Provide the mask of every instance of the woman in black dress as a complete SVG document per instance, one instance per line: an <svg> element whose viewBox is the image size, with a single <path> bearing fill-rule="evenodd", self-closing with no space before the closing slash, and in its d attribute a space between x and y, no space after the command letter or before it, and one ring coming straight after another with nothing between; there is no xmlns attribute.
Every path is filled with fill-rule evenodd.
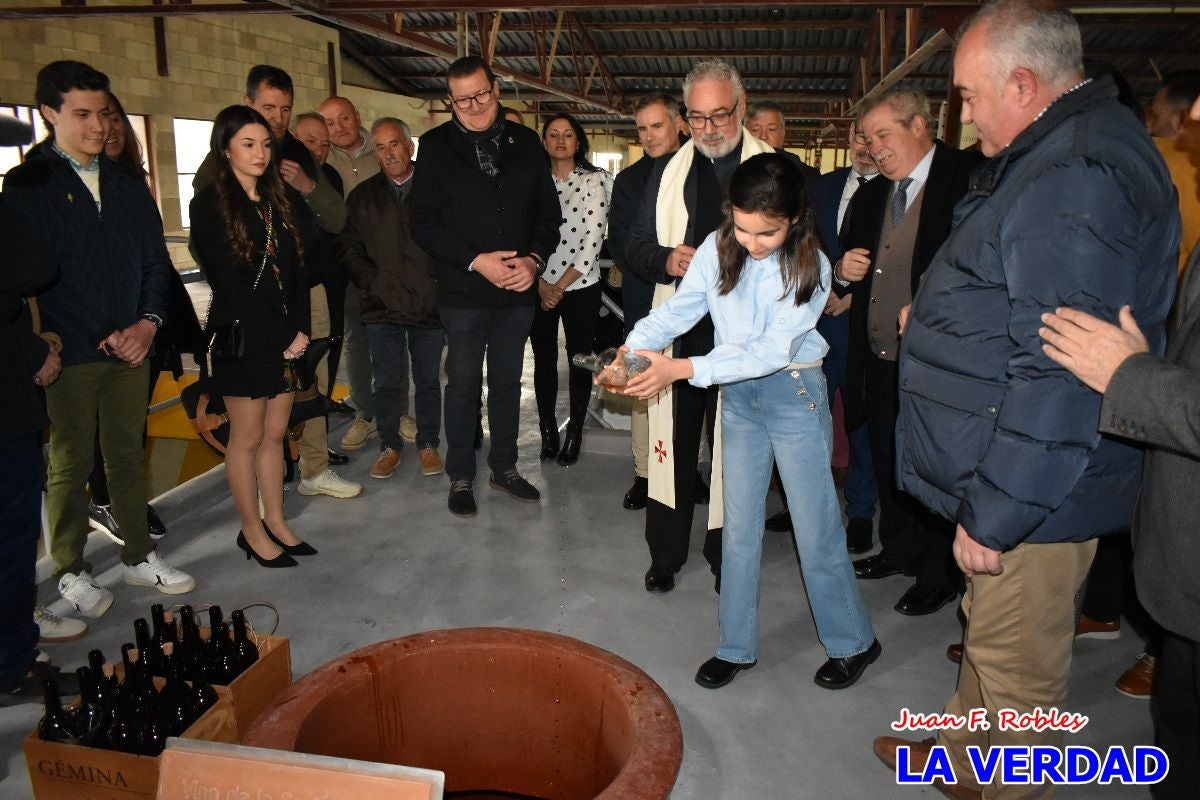
<svg viewBox="0 0 1200 800"><path fill-rule="evenodd" d="M283 441L297 384L293 361L303 355L308 342L300 276L301 242L277 167L271 163L276 143L263 116L248 106L229 106L215 120L210 143L216 178L214 184L196 194L191 203L191 237L200 266L213 292L206 330L228 340L229 325L237 321L245 347L241 357L208 358L204 366L211 391L223 397L231 427L226 454L227 479L243 525L236 542L246 555L269 567L295 566L293 555L313 555L316 551L298 539L286 523L283 512ZM265 520L258 516L258 498L261 493Z"/></svg>

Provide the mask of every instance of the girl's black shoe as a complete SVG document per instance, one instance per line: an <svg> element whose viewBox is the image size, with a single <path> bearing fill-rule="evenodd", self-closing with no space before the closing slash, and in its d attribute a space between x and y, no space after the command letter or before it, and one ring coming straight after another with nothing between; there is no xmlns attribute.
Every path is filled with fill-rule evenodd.
<svg viewBox="0 0 1200 800"><path fill-rule="evenodd" d="M555 420L548 423L542 423L540 426L542 444L540 452L540 460L547 460L556 458L558 455L560 442L558 429Z"/></svg>
<svg viewBox="0 0 1200 800"><path fill-rule="evenodd" d="M578 460L582 438L582 426L577 426L569 423L566 429L566 435L561 450L557 455L557 464L567 466L574 464Z"/></svg>
<svg viewBox="0 0 1200 800"><path fill-rule="evenodd" d="M297 561L285 552L273 559L268 560L259 555L249 544L244 535L244 531L240 531L236 540L237 546L245 552L247 560L253 558L261 566L268 568L275 568L292 567L297 566Z"/></svg>
<svg viewBox="0 0 1200 800"><path fill-rule="evenodd" d="M269 539L283 550L288 556L309 556L318 554L319 551L306 542L301 542L295 545L289 545L284 543L277 538L270 529L264 519L263 521L263 527Z"/></svg>

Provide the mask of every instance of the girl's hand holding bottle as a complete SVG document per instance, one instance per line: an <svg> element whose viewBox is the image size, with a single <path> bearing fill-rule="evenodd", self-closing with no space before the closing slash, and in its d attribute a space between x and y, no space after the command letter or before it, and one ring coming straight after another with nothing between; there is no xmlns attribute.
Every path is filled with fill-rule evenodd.
<svg viewBox="0 0 1200 800"><path fill-rule="evenodd" d="M677 380L685 380L694 376L694 370L691 360L687 358L673 358L651 350L637 350L634 355L647 359L651 365L632 378L631 377L623 392L638 399L651 399Z"/></svg>

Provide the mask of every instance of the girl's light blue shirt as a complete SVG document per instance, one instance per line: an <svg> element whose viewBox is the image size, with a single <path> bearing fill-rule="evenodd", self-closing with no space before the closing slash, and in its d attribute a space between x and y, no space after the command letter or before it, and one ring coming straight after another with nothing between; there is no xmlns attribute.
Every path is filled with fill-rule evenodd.
<svg viewBox="0 0 1200 800"><path fill-rule="evenodd" d="M785 294L777 257L774 253L761 261L748 257L740 281L728 295L718 294L719 268L714 231L698 249L674 296L637 323L625 342L630 350L661 350L690 329L707 313L711 315L715 330L715 347L708 355L691 357L694 373L689 382L698 387L730 383L771 375L794 362L813 363L823 359L829 346L815 328L823 312L829 292L832 268L824 254L820 254L820 283L807 303L796 306L793 291Z"/></svg>

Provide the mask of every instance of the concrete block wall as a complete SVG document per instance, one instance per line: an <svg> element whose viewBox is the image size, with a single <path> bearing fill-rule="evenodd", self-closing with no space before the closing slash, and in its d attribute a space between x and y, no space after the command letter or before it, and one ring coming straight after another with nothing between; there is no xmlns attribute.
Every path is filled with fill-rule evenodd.
<svg viewBox="0 0 1200 800"><path fill-rule="evenodd" d="M212 119L223 106L241 102L247 70L255 64L269 63L287 70L296 85L295 112L314 109L329 93L328 45L338 52L338 31L286 15L211 16L174 17L164 20L169 77L157 74L153 21L147 17L98 17L0 22L0 104L33 105L37 69L57 59L81 59L106 73L128 113L147 115L157 192L167 233L181 233L173 118ZM427 102L371 89L343 86L338 90L357 104L366 123L380 115L398 116L410 124L418 135L430 126ZM171 247L179 268L191 264L184 247Z"/></svg>

